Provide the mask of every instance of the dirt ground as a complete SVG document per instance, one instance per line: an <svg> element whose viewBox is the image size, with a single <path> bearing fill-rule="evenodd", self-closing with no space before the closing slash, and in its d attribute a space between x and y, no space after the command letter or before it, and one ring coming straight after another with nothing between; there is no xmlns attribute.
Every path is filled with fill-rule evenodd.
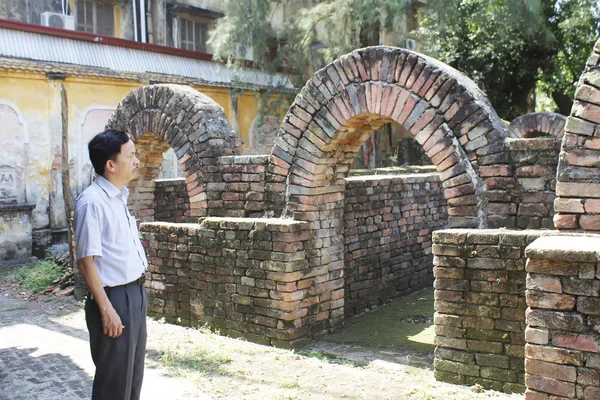
<svg viewBox="0 0 600 400"><path fill-rule="evenodd" d="M521 399L522 395L511 395L434 381L432 369L433 351L431 321L421 316L432 315L432 289L396 301L347 321L344 330L298 350L284 350L221 336L205 328L191 329L148 319L148 340L147 363L148 371L157 371L171 378L160 384L166 393L173 393L171 399L245 399L249 400L336 399L411 399L421 400L506 399ZM81 305L71 297L43 296L30 296L0 277L0 345L10 330L11 318L43 320L86 338L84 315Z"/></svg>

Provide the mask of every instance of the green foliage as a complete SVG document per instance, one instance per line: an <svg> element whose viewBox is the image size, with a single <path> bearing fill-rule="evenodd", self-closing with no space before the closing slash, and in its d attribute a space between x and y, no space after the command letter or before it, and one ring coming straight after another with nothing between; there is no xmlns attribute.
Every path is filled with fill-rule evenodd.
<svg viewBox="0 0 600 400"><path fill-rule="evenodd" d="M22 267L20 270L10 277L10 279L17 282L20 287L30 290L34 293L40 292L50 285L51 285L54 280L61 277L65 272L64 267L56 263L52 260L42 260L36 264Z"/></svg>
<svg viewBox="0 0 600 400"><path fill-rule="evenodd" d="M421 26L414 34L420 38L426 53L445 62L473 79L486 93L501 117L510 120L534 109L536 88L546 93L563 114L569 113L576 84L600 31L600 7L596 0L437 0L428 2L421 12ZM287 74L295 88L301 88L316 70L353 49L381 43L380 34L385 33L385 42L397 45L406 34L401 28L414 0L290 0L286 2L266 0L224 0L225 17L218 20L210 38L216 59L221 59L239 72L247 63L235 57L239 47L253 46L254 66L272 75L278 71ZM294 93L284 92L273 77L273 88L262 93L261 115L280 115L293 99ZM276 29L272 29L272 23L282 12L286 20ZM280 93L275 99L272 93Z"/></svg>
<svg viewBox="0 0 600 400"><path fill-rule="evenodd" d="M189 374L199 374L202 376L215 373L222 374L226 373L222 366L231 362L232 358L230 354L209 351L198 344L191 349L187 348L185 352L180 351L180 349L169 348L160 355L159 361L167 370L172 376L185 376Z"/></svg>
<svg viewBox="0 0 600 400"><path fill-rule="evenodd" d="M434 3L425 16L419 34L429 54L445 62L469 76L485 91L500 116L508 121L534 109L536 83L545 92L551 95L563 114L569 113L576 83L600 31L598 4L592 0L529 0L521 1L499 0L441 0Z"/></svg>
<svg viewBox="0 0 600 400"><path fill-rule="evenodd" d="M333 0L317 2L294 0L286 2L275 2L268 0L224 0L225 17L218 20L211 34L210 44L213 49L215 59L220 59L238 71L247 64L244 60L235 58L239 46L253 46L254 66L274 76L277 71L284 71L296 89L301 88L314 72L340 56L360 47L379 44L379 34L382 27L394 32L394 28L404 16L404 11L411 0ZM263 92L261 99L261 115L279 115L293 100L295 94L284 92L275 77L270 83L274 88ZM287 18L280 28L275 31L271 30L271 22L282 11ZM317 29L321 34L323 42L317 42ZM317 3L312 6L304 7L308 3ZM274 98L273 93L279 94Z"/></svg>
<svg viewBox="0 0 600 400"><path fill-rule="evenodd" d="M540 78L540 86L547 94L551 96L563 114L569 114L576 87L577 82L583 70L594 45L600 33L600 4L595 0L564 0L557 3L555 7L556 13L549 19L550 27L558 42L557 50L548 66L544 68Z"/></svg>

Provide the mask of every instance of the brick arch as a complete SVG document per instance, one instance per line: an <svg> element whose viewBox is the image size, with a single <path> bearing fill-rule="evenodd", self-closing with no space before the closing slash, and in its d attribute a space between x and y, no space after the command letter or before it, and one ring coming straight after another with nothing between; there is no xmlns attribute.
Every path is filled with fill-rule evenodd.
<svg viewBox="0 0 600 400"><path fill-rule="evenodd" d="M579 80L571 113L567 120L564 132L559 159L557 176L554 223L557 229L564 230L571 230L600 231L600 77L600 40L598 40Z"/></svg>
<svg viewBox="0 0 600 400"><path fill-rule="evenodd" d="M489 196L488 189L502 189L507 180L514 188L514 178L510 176L497 177L509 161L505 146L506 126L495 113L486 97L471 80L443 63L417 53L390 47L370 47L355 51L338 59L316 73L301 91L285 117L270 158L270 179L281 187L285 181L286 196L283 201L282 215L301 220L311 220L329 215L332 219L343 202L344 179L359 148L375 129L387 122L395 122L405 127L422 146L440 173L449 205L450 227L495 227L502 223L502 207L488 207L488 203L503 202L502 196Z"/></svg>
<svg viewBox="0 0 600 400"><path fill-rule="evenodd" d="M186 180L186 185L190 200L190 216L206 216L208 212L207 205L206 182L203 170L206 166L215 165L218 158L223 156L240 154L240 144L221 106L207 96L187 86L167 84L161 84L141 87L130 92L121 102L107 124L108 128L123 130L131 134L134 139L141 163L139 179L131 184L133 191L130 204L139 216L141 221L153 221L154 181L158 175L162 161L162 153L170 147L175 151Z"/></svg>
<svg viewBox="0 0 600 400"><path fill-rule="evenodd" d="M510 123L508 133L510 137L517 138L533 138L550 135L559 139L562 138L566 121L566 117L561 114L548 112L536 112L534 113L530 113L517 117Z"/></svg>

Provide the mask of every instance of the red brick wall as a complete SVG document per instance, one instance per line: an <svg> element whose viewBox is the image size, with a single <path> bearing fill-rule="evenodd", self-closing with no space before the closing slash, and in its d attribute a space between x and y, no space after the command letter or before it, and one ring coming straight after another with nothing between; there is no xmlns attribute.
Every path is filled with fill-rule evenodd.
<svg viewBox="0 0 600 400"><path fill-rule="evenodd" d="M435 304L436 313L434 318L436 341L434 372L437 380L470 385L479 384L486 388L509 392L521 392L525 390L524 382L525 282L526 278L524 252L527 245L540 235L540 231L464 230L436 231L433 236Z"/></svg>
<svg viewBox="0 0 600 400"><path fill-rule="evenodd" d="M423 287L432 285L433 278L432 263L433 256L431 251L433 231L444 228L447 223L447 207L438 173L427 173L392 176L370 176L347 178L344 203L345 283L345 317L361 313L373 305L380 305L388 299L408 294Z"/></svg>
<svg viewBox="0 0 600 400"><path fill-rule="evenodd" d="M561 149L557 180L555 208L557 212L554 218L557 229L574 229L592 231L600 231L600 82L597 77L600 69L600 41L598 41L588 62L587 67L580 79L571 114L567 121Z"/></svg>
<svg viewBox="0 0 600 400"><path fill-rule="evenodd" d="M190 210L189 196L186 189L186 183L183 177L178 179L163 179L155 181L155 206L154 221L186 223L184 222L193 222L197 221L197 217L191 217Z"/></svg>
<svg viewBox="0 0 600 400"><path fill-rule="evenodd" d="M161 222L141 224L142 243L147 249L149 264L146 283L149 299L149 315L165 318L168 322L194 326L208 324L223 334L235 337L242 336L255 342L286 347L302 344L309 338L334 328L331 323L343 313L343 279L308 263L305 252L308 235L306 223L289 220L225 218L208 217L200 224L176 224Z"/></svg>
<svg viewBox="0 0 600 400"><path fill-rule="evenodd" d="M599 261L600 237L542 237L527 248L527 328L525 334L526 343L525 354L525 380L528 387L525 398L530 400L543 399L600 399L600 281L598 273L600 266Z"/></svg>

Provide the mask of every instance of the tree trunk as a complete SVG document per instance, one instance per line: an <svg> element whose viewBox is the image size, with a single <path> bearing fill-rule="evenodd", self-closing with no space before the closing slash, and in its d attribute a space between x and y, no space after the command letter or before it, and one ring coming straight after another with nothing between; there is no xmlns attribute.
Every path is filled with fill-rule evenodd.
<svg viewBox="0 0 600 400"><path fill-rule="evenodd" d="M573 104L572 99L561 92L553 92L552 97L559 109L560 114L567 116L570 115Z"/></svg>
<svg viewBox="0 0 600 400"><path fill-rule="evenodd" d="M68 232L69 252L69 263L71 267L75 269L74 260L75 262L75 256L74 251L75 247L73 233L73 226L72 222L73 212L73 200L71 195L70 186L69 160L68 143L68 109L67 92L63 85L61 85L61 106L62 128L62 183L67 225Z"/></svg>

